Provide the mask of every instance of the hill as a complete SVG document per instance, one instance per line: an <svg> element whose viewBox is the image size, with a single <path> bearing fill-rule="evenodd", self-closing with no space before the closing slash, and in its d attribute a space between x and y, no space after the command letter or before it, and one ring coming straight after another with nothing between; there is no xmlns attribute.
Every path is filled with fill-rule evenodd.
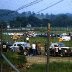
<svg viewBox="0 0 72 72"><path fill-rule="evenodd" d="M6 21L15 19L18 15L19 17L19 13L14 11L4 9L0 9L0 22L2 20Z"/></svg>

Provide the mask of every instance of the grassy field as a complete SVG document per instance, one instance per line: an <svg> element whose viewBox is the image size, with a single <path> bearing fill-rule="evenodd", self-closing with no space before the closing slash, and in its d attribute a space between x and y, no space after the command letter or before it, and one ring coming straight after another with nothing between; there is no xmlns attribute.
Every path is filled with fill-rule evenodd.
<svg viewBox="0 0 72 72"><path fill-rule="evenodd" d="M23 65L27 63L26 57L23 55L21 55L15 52L7 51L9 52L3 52L3 53L6 57L16 68L20 69L22 66ZM2 71L0 70L2 72L16 72L14 71L13 70L13 69L5 59L1 58L0 59L0 69L2 64L3 71L2 69ZM21 67L20 68L20 66L21 66Z"/></svg>
<svg viewBox="0 0 72 72"><path fill-rule="evenodd" d="M68 33L72 31L72 28L70 27L66 28L68 27L51 27L50 29L50 33L59 34L64 33ZM44 45L45 41L46 43L48 38L44 37L31 37L30 39L30 43L35 42L33 41L40 42L41 42L42 45ZM39 27L37 28L37 27L33 29L35 29L34 32L39 33L47 33L48 29L47 31L47 27ZM14 42L14 40L10 37L14 37L13 36L3 35L3 40L7 42L7 41L10 42ZM16 33L20 32L24 32L22 33L27 32L28 32L28 30L22 31L24 30L20 31L22 30L18 31L19 30L15 31L17 30L11 31L7 30L9 31L2 31L5 32L14 32L12 33L18 32ZM66 46L68 46L72 47L71 43L72 45L72 41L66 42L68 41L62 43L65 43ZM58 38L50 38L50 42L58 42ZM20 38L15 41L24 41L25 37L23 36L20 37ZM36 31L35 32L35 30L36 30Z"/></svg>
<svg viewBox="0 0 72 72"><path fill-rule="evenodd" d="M69 63L65 62L67 63L61 62L56 63L58 62L53 62L49 64L49 72L72 72L72 63ZM32 67L26 72L46 72L46 64L36 64L32 65Z"/></svg>
<svg viewBox="0 0 72 72"><path fill-rule="evenodd" d="M30 37L30 40L29 40L31 44L34 42L40 42L42 45L43 47L46 42L47 44L48 38L46 37ZM14 42L14 41L11 37L13 36L3 35L3 41L10 42ZM72 40L70 41L63 41L63 43L67 46L72 47ZM50 42L60 42L57 40L60 40L56 37L52 38L50 36ZM20 38L15 41L24 41L25 37L23 36L20 37Z"/></svg>
<svg viewBox="0 0 72 72"><path fill-rule="evenodd" d="M72 72L72 63L69 62L53 62L49 64L49 72ZM27 69L27 72L46 72L46 64L33 64L30 69ZM30 43L32 43L32 42L36 41L36 42L41 42L42 46L44 46L44 43L47 42L47 38L46 37L32 37L30 38ZM13 61L13 63L21 63L18 61L18 59L15 58L15 60L14 60L15 55L12 54L12 56L8 55L14 59L11 59L11 63ZM62 42L65 43L66 46L71 46L72 47L72 41L68 41L68 42L67 41L66 42ZM6 41L12 41L12 39L10 38L10 36L7 37L7 36L4 36L4 40L6 40ZM50 39L51 42L58 42L58 38L52 38L52 39ZM24 37L21 37L21 39L18 40L18 41L24 41ZM21 72L24 72L23 68ZM9 53L8 53L9 54ZM9 58L10 59L10 58ZM19 58L20 59L20 58ZM13 60L14 60L14 61ZM21 62L22 63L22 62Z"/></svg>

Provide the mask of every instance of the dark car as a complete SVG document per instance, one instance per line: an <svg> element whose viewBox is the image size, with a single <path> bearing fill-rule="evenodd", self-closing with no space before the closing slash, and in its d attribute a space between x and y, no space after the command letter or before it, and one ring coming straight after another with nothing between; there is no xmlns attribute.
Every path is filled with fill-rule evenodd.
<svg viewBox="0 0 72 72"><path fill-rule="evenodd" d="M49 35L52 37L56 37L56 34L52 33Z"/></svg>
<svg viewBox="0 0 72 72"><path fill-rule="evenodd" d="M50 55L53 56L70 56L71 51L70 48L71 47L66 47L64 43L52 43L50 47Z"/></svg>

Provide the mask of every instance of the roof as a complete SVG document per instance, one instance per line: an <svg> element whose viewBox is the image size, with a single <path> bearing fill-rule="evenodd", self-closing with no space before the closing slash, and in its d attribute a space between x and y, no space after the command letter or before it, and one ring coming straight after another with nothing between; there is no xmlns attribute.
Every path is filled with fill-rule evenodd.
<svg viewBox="0 0 72 72"><path fill-rule="evenodd" d="M13 44L26 44L26 42L16 42Z"/></svg>

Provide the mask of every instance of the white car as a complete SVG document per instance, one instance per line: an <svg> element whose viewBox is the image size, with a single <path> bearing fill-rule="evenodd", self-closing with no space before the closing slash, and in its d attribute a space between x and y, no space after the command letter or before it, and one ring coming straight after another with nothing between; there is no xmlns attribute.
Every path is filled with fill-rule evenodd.
<svg viewBox="0 0 72 72"><path fill-rule="evenodd" d="M51 43L50 48L50 55L55 56L69 56L70 51L71 53L70 47L66 47L65 44L60 42L61 43Z"/></svg>
<svg viewBox="0 0 72 72"><path fill-rule="evenodd" d="M24 50L27 43L25 42L15 42L11 47L10 45L10 49L13 51L19 51L19 46L20 44L23 48Z"/></svg>
<svg viewBox="0 0 72 72"><path fill-rule="evenodd" d="M54 49L55 48L59 48L60 49L64 48L69 49L71 47L66 47L64 43L51 43L50 48Z"/></svg>

